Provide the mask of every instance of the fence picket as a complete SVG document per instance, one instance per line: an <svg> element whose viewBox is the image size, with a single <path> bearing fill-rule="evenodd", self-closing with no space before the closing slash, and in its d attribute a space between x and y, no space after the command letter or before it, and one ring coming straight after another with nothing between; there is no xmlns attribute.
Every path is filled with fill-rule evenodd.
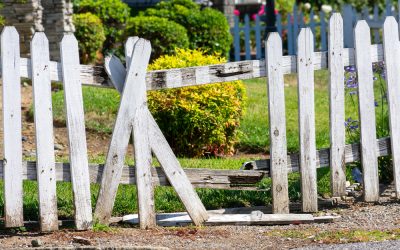
<svg viewBox="0 0 400 250"><path fill-rule="evenodd" d="M325 16L325 12L321 11L320 14L320 27L321 45L321 51L327 51L327 34L326 25ZM315 34L314 35L315 37Z"/></svg>
<svg viewBox="0 0 400 250"><path fill-rule="evenodd" d="M4 145L3 144L5 166L4 167L4 199L5 227L18 227L23 226L23 210L22 161L21 104L20 69L20 60L19 35L14 27L4 27L1 36L1 55L3 94L3 123Z"/></svg>
<svg viewBox="0 0 400 250"><path fill-rule="evenodd" d="M288 54L290 55L294 55L294 46L293 25L292 18L293 18L291 14L289 13L288 12L287 19L287 32Z"/></svg>
<svg viewBox="0 0 400 250"><path fill-rule="evenodd" d="M277 30L280 36L282 37L282 20L281 20L282 18L280 14L278 13L276 16L276 22Z"/></svg>
<svg viewBox="0 0 400 250"><path fill-rule="evenodd" d="M364 188L364 200L368 202L377 201L379 197L378 168L376 149L376 135L375 112L374 100L373 77L371 55L371 46L370 29L366 21L362 20L357 22L354 32L355 40L355 50L357 71L359 86L358 84L359 104L360 130L361 134L360 137L362 153L362 157Z"/></svg>
<svg viewBox="0 0 400 250"><path fill-rule="evenodd" d="M297 40L296 38L298 37L299 33L299 21L297 5L294 5L293 10L293 42L294 44ZM297 53L297 47L296 43L293 47L293 54L296 55Z"/></svg>
<svg viewBox="0 0 400 250"><path fill-rule="evenodd" d="M39 195L39 210L41 231L51 231L58 230L57 200L56 191L56 177L54 149L53 128L52 102L51 95L50 65L49 44L47 37L43 32L36 32L31 43L31 52L32 82L34 105L34 118L36 138L37 170L37 175Z"/></svg>
<svg viewBox="0 0 400 250"><path fill-rule="evenodd" d="M316 34L315 36L316 32L315 27L316 26L314 18L314 12L311 8L310 17L310 19L309 26L311 30L314 35L314 50L316 50Z"/></svg>
<svg viewBox="0 0 400 250"><path fill-rule="evenodd" d="M284 95L284 84L283 75L281 67L282 55L282 40L277 32L275 32L270 34L267 42L266 43L266 54L267 58L266 62L266 66L268 73L268 97L270 141L270 149L271 169L272 185L273 213L289 213L288 181L287 176L287 169L286 165L287 157L286 134L285 98Z"/></svg>
<svg viewBox="0 0 400 250"><path fill-rule="evenodd" d="M329 28L329 39L328 43L329 53L328 61L329 59L330 84L329 88L330 100L330 140L331 144L330 155L331 179L331 186L332 196L339 197L346 194L345 157L345 128L344 123L345 119L344 98L344 74L343 51L343 19L339 13L335 13L330 17Z"/></svg>
<svg viewBox="0 0 400 250"><path fill-rule="evenodd" d="M386 0L385 16L392 16L392 0Z"/></svg>
<svg viewBox="0 0 400 250"><path fill-rule="evenodd" d="M314 65L313 36L309 27L301 30L297 41L298 45L298 55L297 59L298 75L299 120L300 153L301 179L302 201L302 212L314 212L318 211L317 198L316 159L315 125L314 98Z"/></svg>
<svg viewBox="0 0 400 250"><path fill-rule="evenodd" d="M262 58L261 41L261 33L260 20L258 15L256 15L255 24L255 34L256 52L256 59L258 60Z"/></svg>
<svg viewBox="0 0 400 250"><path fill-rule="evenodd" d="M344 5L343 9L344 29L344 47L347 48L354 48L353 33L353 10L351 5Z"/></svg>
<svg viewBox="0 0 400 250"><path fill-rule="evenodd" d="M63 37L61 43L60 50L64 91L64 102L66 114L71 168L72 184L74 196L75 212L75 222L77 230L85 230L91 228L92 224L92 214L88 164L84 114L83 106L82 89L79 74L80 69L79 60L78 43L76 39L73 35L68 34Z"/></svg>
<svg viewBox="0 0 400 250"><path fill-rule="evenodd" d="M234 30L234 55L235 61L240 61L240 49L241 51L240 44L240 35L239 22L239 18L236 16L234 16L234 25L235 23Z"/></svg>
<svg viewBox="0 0 400 250"><path fill-rule="evenodd" d="M245 39L245 58L246 60L250 60L251 58L251 52L250 41L251 43L250 36L250 20L248 15L245 15L244 21L245 21L244 29Z"/></svg>
<svg viewBox="0 0 400 250"><path fill-rule="evenodd" d="M133 49L140 51L136 52L137 57L134 60L136 70L140 67L144 69L142 73L142 79L140 84L135 84L132 96L137 104L133 120L134 153L135 157L138 204L139 219L140 227L143 229L151 228L156 226L156 220L154 196L154 187L152 181L152 175L151 171L152 165L152 156L149 141L149 133L148 129L149 123L148 117L146 112L147 108L147 103L146 84L145 79L148 62L150 61L151 47L150 42L141 40L137 43L134 49L134 45L138 39L138 37L128 38L125 51L131 55L132 55ZM127 60L127 66L132 62L132 56L129 56L129 63ZM141 55L138 52L140 52L143 51Z"/></svg>
<svg viewBox="0 0 400 250"><path fill-rule="evenodd" d="M398 115L400 112L400 102L398 95L400 92L400 78L398 74L400 71L400 64L399 60L400 56L400 50L399 37L398 24L394 17L387 17L384 24L383 35L383 40L385 61L386 71L387 93L389 108L389 120L391 140L391 146L393 161L393 174L395 185L395 189L397 198L400 198L400 116Z"/></svg>
<svg viewBox="0 0 400 250"><path fill-rule="evenodd" d="M379 10L377 5L375 4L373 12L373 20L376 22L380 21L379 20ZM380 37L379 30L377 29L372 30L374 31L374 41L377 45L380 41Z"/></svg>

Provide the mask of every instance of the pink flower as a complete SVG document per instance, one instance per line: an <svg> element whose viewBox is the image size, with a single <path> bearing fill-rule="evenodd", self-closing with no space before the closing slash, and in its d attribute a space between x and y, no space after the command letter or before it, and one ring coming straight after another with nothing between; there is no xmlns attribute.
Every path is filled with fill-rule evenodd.
<svg viewBox="0 0 400 250"><path fill-rule="evenodd" d="M233 13L235 16L239 16L240 15L240 11L236 9L235 9Z"/></svg>
<svg viewBox="0 0 400 250"><path fill-rule="evenodd" d="M251 19L254 20L256 19L256 15L258 14L253 14L252 16L251 14Z"/></svg>
<svg viewBox="0 0 400 250"><path fill-rule="evenodd" d="M259 8L258 15L260 16L264 14L265 14L265 5L261 5L260 10Z"/></svg>
<svg viewBox="0 0 400 250"><path fill-rule="evenodd" d="M276 8L274 11L275 15L279 14L279 12Z"/></svg>

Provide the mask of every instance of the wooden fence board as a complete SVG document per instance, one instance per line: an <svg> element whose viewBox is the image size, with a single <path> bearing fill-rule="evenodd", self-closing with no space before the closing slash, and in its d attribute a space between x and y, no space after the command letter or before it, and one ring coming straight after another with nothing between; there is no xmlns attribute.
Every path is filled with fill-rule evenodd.
<svg viewBox="0 0 400 250"><path fill-rule="evenodd" d="M372 66L370 48L371 44L370 29L366 21L359 21L356 25L354 32L355 39L356 61L358 80L359 109L360 125L360 133L361 149L362 155L361 160L363 168L364 196L365 201L371 202L379 200L378 165L376 151L376 135L375 112Z"/></svg>
<svg viewBox="0 0 400 250"><path fill-rule="evenodd" d="M285 101L284 90L284 81L281 69L282 51L282 41L278 33L271 33L266 43L266 49L267 63L266 67L268 71L267 85L268 89L268 98L270 141L271 173L272 183L273 213L289 213L288 180L286 162L287 154L286 131Z"/></svg>
<svg viewBox="0 0 400 250"><path fill-rule="evenodd" d="M389 120L391 140L391 145L393 161L393 174L397 198L400 198L400 114L400 101L399 97L400 89L400 78L399 74L400 70L400 48L398 24L394 17L387 17L384 25L383 36L383 40L385 59L386 72L387 92L389 111Z"/></svg>
<svg viewBox="0 0 400 250"><path fill-rule="evenodd" d="M331 186L332 196L336 197L340 197L345 194L346 190L345 161L345 128L344 124L345 118L344 75L343 54L343 21L340 14L336 13L331 16L329 27L329 53L330 83L329 87L330 101L330 142L331 152L330 156L331 176Z"/></svg>
<svg viewBox="0 0 400 250"><path fill-rule="evenodd" d="M208 217L206 211L197 194L192 187L185 173L182 169L173 152L154 119L148 109L146 108L149 121L149 128L150 144L151 148L161 165L169 181L174 188L182 202L186 208L192 219L195 224L198 225L202 224ZM115 73L112 71L107 73L109 73L111 80L120 82L124 75L118 76L114 76ZM112 70L123 64L119 63L112 66L106 67ZM119 69L114 72L122 72L125 70ZM109 60L110 63L119 59L115 58L113 60ZM119 86L119 83L114 83L115 86Z"/></svg>
<svg viewBox="0 0 400 250"><path fill-rule="evenodd" d="M52 102L51 95L51 85L49 65L50 64L49 45L48 39L43 32L36 32L31 42L32 74L32 82L34 105L34 118L36 138L37 173L39 196L39 210L41 231L53 231L58 230L57 198L56 191L56 183L55 160L54 150L53 127Z"/></svg>
<svg viewBox="0 0 400 250"><path fill-rule="evenodd" d="M316 167L316 153L315 130L314 92L314 79L313 36L309 27L301 30L297 41L298 45L298 59L297 63L298 67L298 87L299 109L299 126L300 148L300 162L301 184L303 212L315 212L318 210L317 203L317 190Z"/></svg>
<svg viewBox="0 0 400 250"><path fill-rule="evenodd" d="M3 94L2 92L3 102L3 141L4 139L3 152L5 165L4 174L4 201L5 223L5 227L16 227L23 226L23 199L22 172L22 150L21 117L21 98L20 75L20 60L19 35L14 27L4 27L1 36L1 54L2 76Z"/></svg>
<svg viewBox="0 0 400 250"><path fill-rule="evenodd" d="M107 155L104 174L102 180L98 198L95 211L95 216L102 224L107 224L111 215L114 204L119 182L121 176L130 136L132 132L133 121L138 107L141 103L137 98L137 89L139 84L144 84L144 79L150 54L144 56L143 53L150 52L149 50L144 48L144 41L141 41L138 51L133 51L133 47L139 40L135 39L136 41L131 40L130 45L132 48L129 50L134 53L129 57L138 60L129 69L127 73L126 70L118 71L126 84L119 89L123 90L120 105L114 127L109 149ZM143 59L147 59L144 65L135 65ZM111 65L107 65L107 67L114 67ZM122 64L118 66L123 68ZM130 64L129 59L128 64Z"/></svg>
<svg viewBox="0 0 400 250"><path fill-rule="evenodd" d="M147 72L146 80L147 90L154 90L166 88L172 88L192 86L217 83L234 80L241 80L268 76L265 69L265 59L255 60L232 62L221 64L204 66L190 67L182 69L156 70ZM113 88L113 84L106 80L107 76L104 68L100 66L80 65L80 77L81 81L84 85L101 87ZM282 71L284 75L287 74L297 73L296 56L283 56L282 63ZM327 69L328 65L328 56L327 52L314 52L314 70ZM62 74L61 65L56 62L50 62L51 80L58 82L62 81ZM381 44L371 46L371 56L372 62L378 62L383 60L383 48ZM346 48L343 52L343 58L344 66L355 65L354 48ZM32 76L31 71L30 60L25 58L21 58L21 77L25 77L31 79ZM194 72L189 75L185 72Z"/></svg>
<svg viewBox="0 0 400 250"><path fill-rule="evenodd" d="M82 92L82 88L79 76L79 61L78 42L74 36L69 34L64 36L61 42L60 50L64 91L64 102L66 113L71 168L72 184L74 196L75 214L75 222L77 230L85 230L91 228L92 224L92 214L88 164L84 114Z"/></svg>
<svg viewBox="0 0 400 250"><path fill-rule="evenodd" d="M151 46L149 41L140 40L136 43L135 52L139 49L143 51L139 58L134 56L131 52L134 42L138 39L133 37L128 39L125 49L127 53L131 53L132 57L127 57L126 61L128 66L133 63L136 70L140 68L143 69L140 80L135 83L132 97L134 98L136 104L136 108L133 121L133 128L134 150L136 169L136 181L138 201L138 210L139 214L140 228L145 229L156 226L154 195L154 187L152 181L151 167L152 165L152 155L149 140L149 123L147 113L147 98L145 76L151 52Z"/></svg>

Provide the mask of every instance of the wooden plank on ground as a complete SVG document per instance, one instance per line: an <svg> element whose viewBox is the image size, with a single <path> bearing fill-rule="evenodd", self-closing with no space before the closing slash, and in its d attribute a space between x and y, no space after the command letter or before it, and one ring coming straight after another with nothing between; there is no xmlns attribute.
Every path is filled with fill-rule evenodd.
<svg viewBox="0 0 400 250"><path fill-rule="evenodd" d="M334 13L331 17L329 23L329 37L328 46L329 55L328 59L329 61L330 83L329 87L330 109L330 147L331 185L332 196L339 197L346 194L345 157L345 128L344 123L345 119L344 84L343 44L343 19L339 13Z"/></svg>
<svg viewBox="0 0 400 250"><path fill-rule="evenodd" d="M299 224L314 223L318 222L323 223L328 223L340 218L339 216L328 216L314 217L310 214L265 214L260 211L254 211L249 214L227 214L213 213L213 211L209 211L210 217L205 223L206 226L231 225L278 225ZM167 227L176 226L186 226L191 224L190 217L184 212L179 213L157 214L157 221L158 225ZM138 214L131 214L123 217L121 221L131 224L138 224Z"/></svg>
<svg viewBox="0 0 400 250"><path fill-rule="evenodd" d="M5 227L18 227L23 226L23 197L22 174L22 150L21 117L21 98L20 75L20 60L19 35L14 27L4 27L1 36L1 54L2 76L3 94L2 92L3 102L2 106L3 112L3 151L5 167L4 170L4 205Z"/></svg>
<svg viewBox="0 0 400 250"><path fill-rule="evenodd" d="M271 173L272 183L273 212L282 214L285 213L289 213L288 180L286 163L287 157L286 128L285 103L284 88L284 81L281 69L282 51L282 41L279 34L274 32L270 34L266 43L266 50L265 54L267 55L266 66L269 77L267 78L268 94L268 100L270 140Z"/></svg>
<svg viewBox="0 0 400 250"><path fill-rule="evenodd" d="M374 98L373 77L371 56L370 49L371 44L370 29L366 21L357 21L354 32L355 38L356 63L358 79L358 91L360 126L361 156L361 160L363 168L364 196L364 200L368 202L378 201L379 197L378 167L376 151L376 135L375 112Z"/></svg>
<svg viewBox="0 0 400 250"><path fill-rule="evenodd" d="M193 221L195 225L201 225L208 217L207 213L200 199L191 184L187 176L181 167L173 152L154 119L148 109L146 110L149 121L149 139L151 148L161 165L169 181L174 188ZM121 82L121 80L124 76L117 75L112 71L108 73L112 81L117 81L113 84L117 86L120 85L116 82ZM118 63L114 65L106 68L113 70L122 64ZM108 61L111 63L119 59L114 59ZM114 72L122 72L122 69L118 69Z"/></svg>
<svg viewBox="0 0 400 250"><path fill-rule="evenodd" d="M83 104L82 89L79 74L79 60L78 43L76 39L71 33L63 37L60 46L61 61L63 77L64 97L64 102L66 113L71 169L72 184L74 196L75 214L75 221L77 230L86 230L92 227L91 197L90 190L89 174L87 154L87 150Z"/></svg>
<svg viewBox="0 0 400 250"><path fill-rule="evenodd" d="M139 93L135 90L139 89L139 85L144 85L144 78L146 73L148 61L150 57L150 49L144 40L142 40L137 51L130 55L136 60L132 66L127 71L118 72L126 82L125 87L121 87L123 90L120 104L107 156L105 167L95 211L95 216L102 224L108 224L112 211L121 176L130 136L132 132L132 128L135 114L139 106L143 105L137 97ZM115 69L112 64L105 67L113 67L111 70ZM118 65L123 68L123 65Z"/></svg>
<svg viewBox="0 0 400 250"><path fill-rule="evenodd" d="M39 214L41 231L53 231L58 230L57 197L56 192L56 176L53 133L53 123L50 74L49 66L50 62L49 47L49 43L47 38L43 32L36 32L31 42L32 74L32 81L34 105L34 118L36 138L37 173L39 196Z"/></svg>
<svg viewBox="0 0 400 250"><path fill-rule="evenodd" d="M149 123L147 113L147 97L145 77L149 59L150 61L151 47L150 42L136 37L130 37L127 41L125 49L128 54L126 54L126 63L128 67L131 63L136 70L141 72L141 78L135 83L134 87L133 96L135 104L135 111L133 121L133 132L134 150L136 170L136 180L138 203L138 208L140 224L140 228L145 229L156 227L154 193L154 189L151 170L152 166L152 155L149 140ZM137 51L138 49L141 54L137 56L130 51ZM130 83L126 82L125 88Z"/></svg>
<svg viewBox="0 0 400 250"><path fill-rule="evenodd" d="M233 62L222 64L203 66L191 67L180 69L157 70L148 72L146 78L147 90L153 90L167 88L183 87L223 82L237 80L241 80L268 76L265 69L265 59L255 60ZM80 65L80 78L82 83L89 86L113 88L113 84L108 81L104 68L100 66ZM282 74L288 74L297 73L296 56L283 56L282 61ZM328 68L328 52L314 52L314 70L324 69ZM62 80L62 71L60 63L56 62L50 62L51 80L61 82ZM371 56L372 62L383 61L383 48L381 44L371 45ZM355 65L354 48L347 48L343 50L343 60L344 66ZM32 74L30 68L30 60L26 58L21 58L21 77L31 78Z"/></svg>
<svg viewBox="0 0 400 250"><path fill-rule="evenodd" d="M400 198L400 114L400 78L399 74L400 70L400 48L398 24L394 17L390 16L385 19L383 31L383 41L386 71L387 95L389 105L389 120L391 140L391 145L393 161L393 174L395 185L395 189L397 198Z"/></svg>
<svg viewBox="0 0 400 250"><path fill-rule="evenodd" d="M303 212L315 212L318 210L317 201L317 190L316 167L316 153L315 130L314 92L314 71L313 36L311 31L309 28L301 29L301 31L297 40L298 46L298 55L297 59L298 71L298 87L299 109L299 126L300 148L300 163L301 185Z"/></svg>

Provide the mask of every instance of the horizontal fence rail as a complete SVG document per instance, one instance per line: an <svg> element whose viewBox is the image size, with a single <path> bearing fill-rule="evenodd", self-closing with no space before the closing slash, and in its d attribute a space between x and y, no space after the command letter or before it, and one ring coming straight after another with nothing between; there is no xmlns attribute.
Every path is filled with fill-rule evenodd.
<svg viewBox="0 0 400 250"><path fill-rule="evenodd" d="M265 59L259 60L252 60L204 66L148 71L146 78L146 82L147 90L157 90L167 88L175 88L217 83L237 80L241 80L264 77L268 77L265 68ZM112 88L115 88L108 80L103 66L80 65L80 78L83 85ZM297 73L297 56L282 56L281 66L283 74L290 74ZM328 52L314 52L314 70L328 69ZM51 61L50 66L51 80L55 82L63 82L61 66L58 62ZM384 61L383 48L382 44L375 44L370 46L372 62ZM344 48L342 57L344 66L350 66L355 65L355 56L353 48ZM30 59L22 58L20 66L21 77L31 79L32 77Z"/></svg>

